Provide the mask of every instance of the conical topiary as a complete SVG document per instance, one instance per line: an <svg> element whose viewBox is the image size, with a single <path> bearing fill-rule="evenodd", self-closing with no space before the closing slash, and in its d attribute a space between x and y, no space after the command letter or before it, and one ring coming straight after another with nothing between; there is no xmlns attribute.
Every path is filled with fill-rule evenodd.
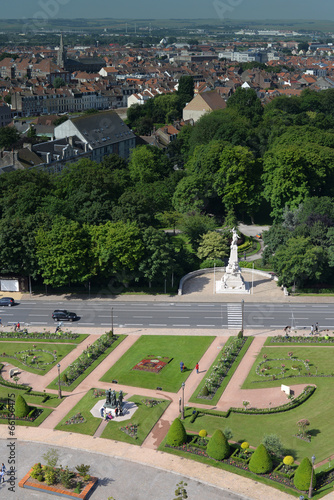
<svg viewBox="0 0 334 500"><path fill-rule="evenodd" d="M176 418L171 425L167 435L167 437L166 441L168 445L173 446L179 446L187 442L187 435L184 427L182 422L181 422L179 418Z"/></svg>
<svg viewBox="0 0 334 500"><path fill-rule="evenodd" d="M305 457L301 462L297 468L295 472L294 479L294 485L298 490L307 491L310 487L312 471L312 465L309 458ZM316 476L317 475L313 474L313 489L316 484Z"/></svg>
<svg viewBox="0 0 334 500"><path fill-rule="evenodd" d="M15 406L15 416L19 418L22 418L27 416L29 412L29 407L26 402L24 398L20 395L18 395L16 399Z"/></svg>
<svg viewBox="0 0 334 500"><path fill-rule="evenodd" d="M249 463L249 467L250 471L258 474L262 474L267 473L271 471L273 466L272 460L266 448L263 444L260 444L252 455Z"/></svg>
<svg viewBox="0 0 334 500"><path fill-rule="evenodd" d="M213 434L208 443L206 451L209 457L213 458L217 460L222 460L226 458L230 455L230 447L228 442L224 434L220 429L216 429Z"/></svg>

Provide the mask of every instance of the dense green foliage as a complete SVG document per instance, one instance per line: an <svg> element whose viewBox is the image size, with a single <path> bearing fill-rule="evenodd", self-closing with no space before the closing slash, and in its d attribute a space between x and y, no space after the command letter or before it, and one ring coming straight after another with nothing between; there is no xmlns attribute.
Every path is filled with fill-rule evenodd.
<svg viewBox="0 0 334 500"><path fill-rule="evenodd" d="M171 446L181 446L182 444L187 442L187 435L183 424L180 420L179 418L176 418L171 425L168 432L166 440L167 444Z"/></svg>
<svg viewBox="0 0 334 500"><path fill-rule="evenodd" d="M220 429L216 429L209 441L206 449L208 456L217 460L222 460L226 458L230 455L230 447L224 433Z"/></svg>
<svg viewBox="0 0 334 500"><path fill-rule="evenodd" d="M299 490L304 491L308 490L311 482L312 465L308 457L305 457L301 462L296 470L294 477L294 486ZM316 484L316 474L313 474L313 489Z"/></svg>
<svg viewBox="0 0 334 500"><path fill-rule="evenodd" d="M251 457L249 464L249 469L253 472L259 474L263 474L267 473L271 471L273 466L272 460L266 448L263 444L260 444L254 452Z"/></svg>
<svg viewBox="0 0 334 500"><path fill-rule="evenodd" d="M18 395L16 398L15 405L15 416L18 418L23 418L27 416L29 412L29 407L22 395Z"/></svg>
<svg viewBox="0 0 334 500"><path fill-rule="evenodd" d="M334 255L334 89L319 92L304 90L300 97L276 97L263 107L254 90L238 88L227 102L227 107L202 116L194 126L186 125L165 150L147 146L136 146L127 162L116 155L107 156L99 165L87 159L68 165L61 173L51 174L33 169L11 172L0 176L0 271L31 276L40 283L56 286L91 283L109 286L110 280L125 287L137 282L141 286L163 286L167 276L175 275L175 282L184 274L197 268L207 259L223 259L228 251L228 237L218 243L218 235L211 232L223 225L228 230L240 220L274 224L264 237L265 245L264 263L272 266L285 286L309 287L330 283L333 277ZM180 118L183 106L193 95L192 77L180 77L178 91L149 99L143 106L133 106L128 109L128 122L139 134L150 133L154 124L172 123ZM0 147L11 147L19 138L14 130L5 126L0 133ZM183 231L182 237L163 233L162 228Z"/></svg>

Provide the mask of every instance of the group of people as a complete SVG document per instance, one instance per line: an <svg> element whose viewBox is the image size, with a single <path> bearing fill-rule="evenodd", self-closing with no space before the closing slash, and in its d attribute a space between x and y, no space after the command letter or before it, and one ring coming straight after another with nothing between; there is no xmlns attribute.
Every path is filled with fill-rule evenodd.
<svg viewBox="0 0 334 500"><path fill-rule="evenodd" d="M185 369L185 365L183 361L181 361L180 364L180 368L181 374ZM199 372L199 363L197 362L195 367L197 375Z"/></svg>
<svg viewBox="0 0 334 500"><path fill-rule="evenodd" d="M319 333L318 323L318 322L314 324L316 325L311 325L311 329L310 334L311 335Z"/></svg>
<svg viewBox="0 0 334 500"><path fill-rule="evenodd" d="M112 411L106 411L104 407L103 406L100 410L100 414L103 419L104 416L104 420L109 421L107 420L111 420L114 418L111 412ZM119 416L123 416L123 410L121 406L120 407L116 407L114 411L115 411L115 418Z"/></svg>
<svg viewBox="0 0 334 500"><path fill-rule="evenodd" d="M0 471L0 483L4 483L5 482L5 478L6 468L4 464L5 463L2 463Z"/></svg>

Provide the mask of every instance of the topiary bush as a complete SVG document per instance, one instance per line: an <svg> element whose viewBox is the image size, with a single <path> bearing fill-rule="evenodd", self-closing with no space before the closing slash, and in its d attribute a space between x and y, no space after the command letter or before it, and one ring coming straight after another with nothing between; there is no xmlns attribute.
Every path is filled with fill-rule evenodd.
<svg viewBox="0 0 334 500"><path fill-rule="evenodd" d="M222 460L226 458L230 455L230 447L228 441L223 433L220 429L216 429L213 434L208 443L206 451L209 457L213 458L217 460Z"/></svg>
<svg viewBox="0 0 334 500"><path fill-rule="evenodd" d="M285 456L283 460L284 465L291 466L294 464L294 458L291 456Z"/></svg>
<svg viewBox="0 0 334 500"><path fill-rule="evenodd" d="M241 449L246 450L249 448L249 443L245 441L245 443L244 441L241 445Z"/></svg>
<svg viewBox="0 0 334 500"><path fill-rule="evenodd" d="M301 462L297 468L294 477L294 485L298 490L307 491L310 487L312 471L312 465L309 459L306 456ZM316 484L316 476L317 475L313 474L313 489Z"/></svg>
<svg viewBox="0 0 334 500"><path fill-rule="evenodd" d="M203 429L199 431L199 436L202 437L206 437L207 435L207 431L204 429Z"/></svg>
<svg viewBox="0 0 334 500"><path fill-rule="evenodd" d="M251 472L258 474L263 474L268 473L272 470L273 466L272 460L267 450L263 444L260 444L252 455L249 464L249 468Z"/></svg>
<svg viewBox="0 0 334 500"><path fill-rule="evenodd" d="M176 418L171 425L168 432L166 440L167 444L171 446L179 446L187 442L187 435L183 424L180 420L179 418Z"/></svg>
<svg viewBox="0 0 334 500"><path fill-rule="evenodd" d="M208 386L204 386L202 390L202 396L207 396L209 395L209 391L207 387Z"/></svg>
<svg viewBox="0 0 334 500"><path fill-rule="evenodd" d="M65 383L69 382L68 381L68 378L66 373L63 373L61 377L61 381Z"/></svg>
<svg viewBox="0 0 334 500"><path fill-rule="evenodd" d="M15 416L18 418L22 418L27 416L30 410L28 405L25 400L21 395L18 395L15 402Z"/></svg>

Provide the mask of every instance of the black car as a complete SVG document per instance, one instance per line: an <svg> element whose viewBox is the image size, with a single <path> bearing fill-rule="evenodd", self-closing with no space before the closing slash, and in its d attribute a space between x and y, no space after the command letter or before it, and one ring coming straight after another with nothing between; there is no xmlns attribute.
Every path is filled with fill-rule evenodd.
<svg viewBox="0 0 334 500"><path fill-rule="evenodd" d="M66 310L55 310L52 314L52 319L53 317L54 321L69 321L71 322L77 320L78 318L77 314L73 312L70 312Z"/></svg>
<svg viewBox="0 0 334 500"><path fill-rule="evenodd" d="M1 298L0 299L0 306L6 306L10 307L15 305L15 300L13 298L9 297L3 297Z"/></svg>

